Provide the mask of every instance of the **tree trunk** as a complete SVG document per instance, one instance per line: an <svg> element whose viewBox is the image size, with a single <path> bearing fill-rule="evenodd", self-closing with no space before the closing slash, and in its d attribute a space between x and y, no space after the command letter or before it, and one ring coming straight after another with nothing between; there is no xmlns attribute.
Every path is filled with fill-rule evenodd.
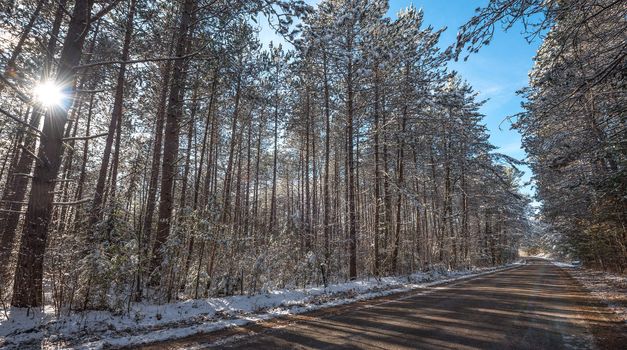
<svg viewBox="0 0 627 350"><path fill-rule="evenodd" d="M347 116L346 123L348 144L347 149L348 188L348 205L349 223L348 227L349 245L349 279L352 280L356 279L357 275L356 257L357 253L356 213L355 192L355 174L353 154L353 101L354 97L353 84L352 38L349 38L348 49L349 55L347 69L346 91L347 95Z"/></svg>
<svg viewBox="0 0 627 350"><path fill-rule="evenodd" d="M272 187L270 215L269 232L272 233L276 219L276 198L277 176L278 143L278 128L279 100L278 87L275 87L276 90L275 95L274 118L274 145L273 164ZM277 65L277 69L276 76L277 80L276 84L278 84L279 69Z"/></svg>
<svg viewBox="0 0 627 350"><path fill-rule="evenodd" d="M53 108L48 111L45 120L37 158L45 161L37 163L33 177L29 202L24 225L24 231L19 252L12 300L11 304L16 307L37 307L42 305L43 299L42 289L43 263L48 231L48 227L53 207L55 181L58 173L62 154L62 141L68 110L64 108ZM59 66L56 82L70 82L71 85L65 87L66 91L71 91L75 82L75 72L74 68L80 60L85 37L89 30L91 10L93 6L93 1L79 1L75 3L59 61Z"/></svg>
<svg viewBox="0 0 627 350"><path fill-rule="evenodd" d="M203 134L203 139L201 144L200 159L198 164L194 186L192 209L195 211L198 207L200 190L200 182L205 156L208 136L210 131L209 126L215 127L212 122L213 122L212 114L215 95L218 81L217 72L217 68L213 74L213 79L207 115L205 122ZM190 267L192 254L195 240L193 234L190 238L188 245L187 254L182 275L184 279L187 275ZM210 163L207 170L206 181L208 186L210 174ZM204 254L204 240L201 246L201 254ZM198 282L197 280L195 291L196 298L198 291ZM182 282L181 289L184 289L186 283ZM202 263L199 263L199 271Z"/></svg>
<svg viewBox="0 0 627 350"><path fill-rule="evenodd" d="M187 191L190 169L190 165L192 148L192 144L194 144L195 122L196 114L198 107L198 85L199 83L198 80L194 87L192 95L192 104L190 114L190 119L188 122L187 143L186 147L185 162L183 176L181 184L181 192L179 208L181 209L187 207Z"/></svg>
<svg viewBox="0 0 627 350"><path fill-rule="evenodd" d="M303 173L304 189L304 218L305 228L304 232L305 236L305 250L308 251L311 249L312 241L311 232L312 234L311 223L311 196L309 176L310 150L309 144L310 134L310 122L309 99L309 87L306 85L305 92L305 120L304 155Z"/></svg>
<svg viewBox="0 0 627 350"><path fill-rule="evenodd" d="M323 64L324 86L325 119L325 154L324 185L324 215L323 221L324 231L324 249L326 270L328 274L330 266L330 234L331 229L330 224L330 213L331 209L330 196L329 171L330 159L330 137L331 131L330 124L329 87L327 67L327 59L326 50L323 49Z"/></svg>
<svg viewBox="0 0 627 350"><path fill-rule="evenodd" d="M25 176L16 176L13 174L30 174L33 164L33 158L22 150L19 157L15 159L19 162L8 173L6 189L3 194L2 204L7 203L5 209L10 211L4 212L0 212L0 227L2 227L0 236L0 277L9 271L1 271L8 268L10 254L12 250L17 232L20 214L16 213L22 210L22 203L26 195L29 178ZM63 9L67 0L60 0L56 10L51 35L46 48L46 56L43 73L48 75L48 69L52 61L52 58L55 51L63 15ZM37 139L37 136L32 134L29 130L25 130L24 134L22 147L34 153ZM32 111L31 117L29 121L29 125L38 129L40 124L42 114L44 113L40 107L36 106ZM16 58L19 53L17 49L12 53ZM10 69L13 64L9 62L6 67ZM38 7L42 5L43 1L38 4Z"/></svg>
<svg viewBox="0 0 627 350"><path fill-rule="evenodd" d="M135 0L130 0L129 8L129 12L126 23L124 41L121 58L122 62L119 69L117 78L113 109L107 136L98 178L95 189L93 202L90 217L90 229L92 233L89 237L94 238L98 241L98 237L102 238L100 234L96 233L96 226L98 222L102 217L102 211L105 187L111 152L115 135L122 115L126 67L124 62L128 60L133 29L133 23L135 11Z"/></svg>
<svg viewBox="0 0 627 350"><path fill-rule="evenodd" d="M407 115L407 104L403 108L403 110L400 131L398 139L398 148L397 153L398 157L397 162L397 181L398 193L397 198L395 235L392 255L391 260L391 273L398 274L398 261L402 223L402 190L404 178L404 143Z"/></svg>
<svg viewBox="0 0 627 350"><path fill-rule="evenodd" d="M156 236L152 251L151 272L161 268L163 260L163 253L162 248L170 233L174 195L174 180L178 155L179 127L182 111L181 93L184 89L186 80L186 61L178 58L173 65L173 73L169 95L166 119L161 182L161 195L159 203L159 217ZM176 42L175 57L184 57L189 32L190 24L195 3L193 0L185 0L182 9ZM156 283L159 273L155 273L151 282Z"/></svg>
<svg viewBox="0 0 627 350"><path fill-rule="evenodd" d="M374 98L374 168L374 182L375 202L374 225L374 265L373 274L376 276L380 276L381 272L380 265L379 243L381 226L381 214L380 209L383 204L380 187L381 175L379 149L380 128L379 119L379 72L375 67Z"/></svg>
<svg viewBox="0 0 627 350"><path fill-rule="evenodd" d="M152 234L152 226L153 217L156 205L156 198L158 186L161 163L163 136L163 131L164 127L168 93L173 61L167 61L163 67L161 76L162 78L162 83L159 94L158 105L155 121L155 128L152 151L152 157L150 175L147 194L146 205L142 227L142 233L140 237L140 245L145 252L140 255L144 257L148 255L148 246L150 242Z"/></svg>

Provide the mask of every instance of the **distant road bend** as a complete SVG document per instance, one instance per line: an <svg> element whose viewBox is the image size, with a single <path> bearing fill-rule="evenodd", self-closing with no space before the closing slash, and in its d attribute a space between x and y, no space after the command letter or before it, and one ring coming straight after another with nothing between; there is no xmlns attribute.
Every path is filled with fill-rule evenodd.
<svg viewBox="0 0 627 350"><path fill-rule="evenodd" d="M590 296L567 272L543 260L531 260L525 266L431 288L280 319L148 346L147 349L223 349L546 349L627 349L627 326L618 320L612 312Z"/></svg>

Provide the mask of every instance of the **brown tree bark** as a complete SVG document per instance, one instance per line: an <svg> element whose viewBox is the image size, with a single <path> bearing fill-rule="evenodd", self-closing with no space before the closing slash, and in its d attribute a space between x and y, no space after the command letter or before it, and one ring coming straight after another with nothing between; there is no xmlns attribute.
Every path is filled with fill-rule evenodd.
<svg viewBox="0 0 627 350"><path fill-rule="evenodd" d="M171 224L174 195L174 179L176 171L176 165L178 154L179 127L182 111L181 91L184 91L186 76L186 63L184 59L177 59L173 65L173 73L169 95L166 119L161 182L161 195L159 203L159 217L154 245L152 250L151 273L161 267L163 260L163 245L169 236ZM182 7L176 42L175 57L184 57L193 12L195 5L195 0L185 0ZM155 273L151 282L156 283L159 274Z"/></svg>
<svg viewBox="0 0 627 350"><path fill-rule="evenodd" d="M83 192L87 169L86 169L88 158L89 142L89 138L91 131L91 125L93 112L94 98L93 93L90 99L88 109L87 119L85 131L85 140L83 146L82 158L81 165L81 169L79 174L79 178L77 182L77 187L76 191L75 200L80 200L83 196Z"/></svg>
<svg viewBox="0 0 627 350"><path fill-rule="evenodd" d="M241 70L238 74L236 86L234 107L230 130L231 130L231 135L227 165L225 172L223 196L223 205L222 220L223 224L228 224L231 213L231 199L233 170L233 166L235 159L235 150L238 143L238 127L239 113L242 91L242 73ZM241 55L240 57L240 66L241 64Z"/></svg>
<svg viewBox="0 0 627 350"><path fill-rule="evenodd" d="M380 276L381 272L379 246L380 232L382 228L381 215L381 207L383 204L380 185L381 181L380 156L379 151L380 128L379 119L380 108L379 101L379 71L375 67L374 96L374 136L374 190L375 197L374 230L374 257L373 261L374 265L373 272L375 276Z"/></svg>
<svg viewBox="0 0 627 350"><path fill-rule="evenodd" d="M347 67L346 89L347 99L346 106L347 152L348 192L348 213L349 217L348 228L349 250L349 279L354 280L357 276L357 243L356 220L355 177L355 170L353 150L353 123L354 105L353 67L352 50L352 39L349 35L348 48L349 55Z"/></svg>
<svg viewBox="0 0 627 350"><path fill-rule="evenodd" d="M330 221L331 207L329 174L330 162L330 145L331 127L330 125L329 86L327 64L328 66L326 50L323 49L323 69L324 91L324 105L325 121L325 156L323 193L324 199L324 212L323 216L324 238L324 246L325 262L327 273L330 266L330 240L331 232Z"/></svg>
<svg viewBox="0 0 627 350"><path fill-rule="evenodd" d="M404 140L407 117L407 104L403 108L402 118L398 140L397 159L397 184L398 190L396 206L396 221L395 232L392 255L391 258L391 273L399 274L398 267L398 261L402 223L402 203L403 201L402 190L404 178Z"/></svg>
<svg viewBox="0 0 627 350"><path fill-rule="evenodd" d="M187 206L187 194L190 170L191 168L191 163L192 146L194 142L195 127L195 123L196 115L198 107L198 99L199 81L197 81L194 87L192 95L192 104L190 112L190 117L188 123L187 140L183 176L181 184L181 193L179 205L179 208L183 208Z"/></svg>
<svg viewBox="0 0 627 350"><path fill-rule="evenodd" d="M273 166L272 185L270 208L270 219L268 227L269 232L272 233L276 219L276 199L277 177L277 170L278 148L278 124L279 104L279 100L278 85L275 89L274 122L274 131L273 129L274 141ZM277 79L276 84L279 83L278 79L280 72L279 73L278 62L277 65L276 77Z"/></svg>
<svg viewBox="0 0 627 350"><path fill-rule="evenodd" d="M91 237L97 241L103 237L96 232L96 226L98 222L102 217L102 210L104 203L104 194L109 164L114 138L118 132L120 127L118 126L121 122L124 95L124 91L126 68L126 63L121 63L117 76L115 96L111 119L109 125L98 178L95 189L90 218L90 231L92 231ZM129 7L129 13L127 17L122 53L121 58L123 62L128 60L133 30L133 24L135 12L135 0L130 0ZM119 152L119 140L115 151Z"/></svg>
<svg viewBox="0 0 627 350"><path fill-rule="evenodd" d="M209 129L210 125L214 128L212 114L214 101L218 82L217 69L213 73L212 84L207 115L204 126L203 137L201 144L200 159L197 168L194 189L192 207L193 211L197 210L200 196L200 190L201 176L205 158L208 137L211 130ZM181 275L185 278L189 271L195 240L194 235L192 235L188 243L187 253L183 270ZM210 163L206 173L206 183L208 187L210 179ZM205 242L203 240L200 249L202 255L204 252ZM198 291L198 275L195 291L195 295L197 298ZM183 282L181 289L185 289L185 283ZM199 274L202 262L200 262L198 272Z"/></svg>
<svg viewBox="0 0 627 350"><path fill-rule="evenodd" d="M163 133L167 103L167 99L173 61L168 61L164 63L161 72L161 78L162 84L159 92L158 105L155 120L155 128L152 149L152 155L151 166L146 205L142 227L142 240L147 244L150 240L152 233L152 221L156 205L156 197L158 186L161 164Z"/></svg>
<svg viewBox="0 0 627 350"><path fill-rule="evenodd" d="M53 207L54 189L62 154L62 139L68 111L64 108L53 108L48 111L45 120L37 158L45 161L37 162L33 177L29 202L24 225L24 230L19 252L12 300L11 304L16 307L37 307L42 305L43 299L42 291L43 263L49 223ZM93 1L77 1L74 6L67 33L61 53L56 81L61 82L70 82L71 86L67 86L66 90L72 90L75 83L75 72L73 68L79 63L85 38L90 26L90 18Z"/></svg>
<svg viewBox="0 0 627 350"><path fill-rule="evenodd" d="M9 173L7 181L8 185L3 194L2 203L7 212L0 212L0 238L0 269L4 269L9 266L8 259L12 250L17 232L20 215L19 213L22 209L29 181L28 177L14 174L30 174L33 164L33 157L22 151L17 159L18 161ZM57 45L57 37L59 33L63 15L63 10L66 0L61 0L56 10L51 35L46 48L46 57L43 72L47 74L48 69L52 61L52 57ZM26 130L23 137L22 149L26 149L34 154L37 139L37 135L33 135L30 131ZM39 106L32 108L32 113L29 122L30 126L38 129L43 112ZM13 54L16 58L20 53L16 50ZM12 63L8 62L7 68L11 69ZM5 273L8 271L0 271L0 275ZM28 28L24 33L31 32ZM41 1L38 6L42 5L44 1Z"/></svg>
<svg viewBox="0 0 627 350"><path fill-rule="evenodd" d="M309 95L309 87L305 86L305 124L304 147L303 181L304 185L303 189L304 193L304 223L305 227L304 232L305 238L304 242L306 251L310 251L312 244L311 210L310 170L309 168L310 158L310 136L311 131Z"/></svg>
<svg viewBox="0 0 627 350"><path fill-rule="evenodd" d="M257 244L258 248L260 244L258 235L258 228L263 225L260 225L261 219L260 221L258 217L259 207L259 184L260 168L261 152L263 132L262 132L265 125L265 113L264 106L261 110L259 120L257 140L256 146L255 169L255 178L253 192L253 208L252 212L253 214L254 224L253 228L254 232L253 235ZM289 206L289 199L288 204ZM289 190L288 193L289 196ZM289 210L288 213L289 216Z"/></svg>

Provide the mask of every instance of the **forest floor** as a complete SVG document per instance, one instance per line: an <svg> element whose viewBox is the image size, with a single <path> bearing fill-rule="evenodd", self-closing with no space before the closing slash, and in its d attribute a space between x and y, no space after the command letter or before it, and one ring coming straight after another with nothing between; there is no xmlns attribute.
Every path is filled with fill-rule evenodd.
<svg viewBox="0 0 627 350"><path fill-rule="evenodd" d="M320 287L277 290L255 295L235 296L189 300L160 305L140 303L132 304L129 312L118 314L106 311L89 311L56 317L53 307L47 306L41 313L20 309L10 309L0 312L0 349L24 349L31 348L44 349L71 348L96 349L138 345L182 338L293 314L299 314L311 311L429 287L491 273L520 265L512 264L504 267L475 269L460 271L444 271L425 273L416 273L408 276L386 277L379 280L372 278Z"/></svg>

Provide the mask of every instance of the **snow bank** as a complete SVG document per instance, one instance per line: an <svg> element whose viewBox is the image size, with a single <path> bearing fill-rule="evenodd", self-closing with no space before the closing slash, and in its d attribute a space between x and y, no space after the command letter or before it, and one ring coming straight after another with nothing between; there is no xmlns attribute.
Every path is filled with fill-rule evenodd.
<svg viewBox="0 0 627 350"><path fill-rule="evenodd" d="M569 275L575 279L596 298L602 301L611 310L615 313L620 320L627 324L627 291L627 276L619 274L614 274L602 271L581 268L581 264L578 260L570 263L561 262L553 260L552 264L559 267L565 268Z"/></svg>
<svg viewBox="0 0 627 350"><path fill-rule="evenodd" d="M568 273L575 279L596 298L606 304L608 308L616 314L617 318L627 325L627 275L615 274L602 271L586 269L567 269Z"/></svg>
<svg viewBox="0 0 627 350"><path fill-rule="evenodd" d="M580 263L575 261L576 262L571 262L569 263L552 260L551 263L556 266L564 268L573 268L580 267Z"/></svg>
<svg viewBox="0 0 627 350"><path fill-rule="evenodd" d="M14 349L30 346L45 348L67 348L100 349L106 347L130 346L178 338L235 326L288 314L294 314L412 290L418 288L424 288L456 280L468 278L505 269L518 264L513 264L505 267L456 271L445 271L426 273L416 273L408 276L361 280L331 285L327 287L313 287L304 289L278 290L258 295L200 299L161 305L141 303L133 304L129 313L118 316L106 311L91 311L78 313L67 316L55 317L52 309L46 309L42 312L27 312L22 309L10 309L7 315L0 315L0 348Z"/></svg>

